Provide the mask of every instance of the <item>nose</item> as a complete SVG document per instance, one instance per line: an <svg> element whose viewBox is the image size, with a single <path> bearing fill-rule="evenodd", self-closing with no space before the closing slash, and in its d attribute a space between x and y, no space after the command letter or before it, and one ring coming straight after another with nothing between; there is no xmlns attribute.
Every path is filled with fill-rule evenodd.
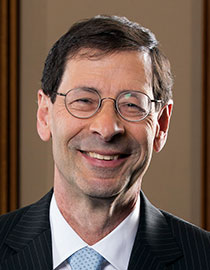
<svg viewBox="0 0 210 270"><path fill-rule="evenodd" d="M99 135L103 140L107 142L112 140L117 135L123 134L125 131L125 129L121 119L119 119L119 117L115 109L115 107L113 103L114 100L110 99L105 99L107 100L104 100L102 105L100 109L96 114L91 120L92 121L90 125L90 131L94 133Z"/></svg>

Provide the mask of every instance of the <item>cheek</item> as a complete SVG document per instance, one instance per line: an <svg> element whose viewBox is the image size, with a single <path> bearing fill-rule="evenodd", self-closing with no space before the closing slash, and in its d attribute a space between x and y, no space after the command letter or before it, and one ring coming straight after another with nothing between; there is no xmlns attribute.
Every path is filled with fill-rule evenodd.
<svg viewBox="0 0 210 270"><path fill-rule="evenodd" d="M58 140L62 142L66 141L67 142L71 140L73 138L79 133L80 133L81 129L83 129L84 123L85 122L80 119L78 119L70 115L66 110L67 109L62 108L61 110L56 110L52 119L56 119L56 122L55 120L51 122L51 129L52 137L54 140Z"/></svg>
<svg viewBox="0 0 210 270"><path fill-rule="evenodd" d="M139 124L136 128L132 130L133 137L136 142L137 142L138 148L137 152L138 158L137 156L138 162L137 161L138 166L139 164L144 167L150 162L152 156L153 150L154 141L156 129L155 122L151 121L151 119L147 120L140 123Z"/></svg>
<svg viewBox="0 0 210 270"><path fill-rule="evenodd" d="M83 128L82 124L75 120L68 119L63 119L57 118L56 124L55 121L52 126L52 145L54 158L57 162L58 163L60 162L59 159L63 161L64 163L64 161L68 162L69 158L69 156L72 156L76 147L74 142L75 140L81 132Z"/></svg>
<svg viewBox="0 0 210 270"><path fill-rule="evenodd" d="M145 146L143 145L147 146L153 144L154 139L155 135L155 127L147 122L143 123L142 123L140 127L134 129L132 132L135 139L140 145Z"/></svg>

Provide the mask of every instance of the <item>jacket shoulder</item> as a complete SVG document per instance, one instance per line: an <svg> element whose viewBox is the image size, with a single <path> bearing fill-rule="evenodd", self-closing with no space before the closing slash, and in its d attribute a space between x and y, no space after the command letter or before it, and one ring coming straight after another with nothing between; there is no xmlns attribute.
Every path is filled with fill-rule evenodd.
<svg viewBox="0 0 210 270"><path fill-rule="evenodd" d="M31 206L26 206L26 207L18 209L14 211L4 214L0 216L0 242L3 236L4 237L5 237L7 233L5 232L9 232L13 227L20 219L24 214L30 207Z"/></svg>
<svg viewBox="0 0 210 270"><path fill-rule="evenodd" d="M27 216L31 218L36 219L38 213L42 211L41 215L44 212L49 212L44 209L48 210L52 194L52 190L48 193L42 198L39 201L32 204L16 210L0 216L0 246L1 248L1 243L3 243L9 233L21 220L23 218ZM42 206L47 206L43 208ZM39 211L37 210L40 209Z"/></svg>
<svg viewBox="0 0 210 270"><path fill-rule="evenodd" d="M207 231L193 224L175 216L165 211L161 210L161 211L165 217L171 229L171 230L177 241L182 247L182 248L189 247L190 244L191 248L193 246L197 249L204 249L209 251L210 253L210 232Z"/></svg>

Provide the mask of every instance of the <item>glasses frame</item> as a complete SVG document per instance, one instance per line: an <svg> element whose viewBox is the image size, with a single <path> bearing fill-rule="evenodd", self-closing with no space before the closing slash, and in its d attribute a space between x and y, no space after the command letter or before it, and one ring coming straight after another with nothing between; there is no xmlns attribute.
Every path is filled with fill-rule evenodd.
<svg viewBox="0 0 210 270"><path fill-rule="evenodd" d="M94 113L87 117L82 117L74 115L69 109L66 103L66 97L69 93L70 92L77 89L81 89L79 88L74 88L69 90L68 89L67 93L55 92L56 95L61 96L65 98L64 100L65 106L68 112L74 117L80 119L88 119L95 115L99 111L102 106L102 102L105 100L110 100L114 101L114 103L115 109L120 116L120 117L129 122L139 122L143 120L150 114L152 107L152 103L162 103L162 100L151 99L147 94L140 91L132 90L125 90L119 93L116 99L110 97L106 97L102 98L101 97L97 90L90 88L85 88L89 90L90 90L98 95L99 99L98 105ZM118 106L118 101L121 96L122 95L128 93L132 93L135 92L140 93L144 95L148 98L150 106L148 113L141 119L139 120L131 120L126 118L122 115Z"/></svg>

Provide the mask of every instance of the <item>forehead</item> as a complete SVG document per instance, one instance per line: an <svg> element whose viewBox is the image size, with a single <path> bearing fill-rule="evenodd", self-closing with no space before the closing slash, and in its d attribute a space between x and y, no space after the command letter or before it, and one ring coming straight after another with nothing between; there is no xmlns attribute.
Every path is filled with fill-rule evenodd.
<svg viewBox="0 0 210 270"><path fill-rule="evenodd" d="M149 53L145 51L137 52L139 51L128 51L118 52L106 55L104 54L100 54L96 51L92 50L83 50L72 58L68 59L62 79L61 84L59 88L63 90L68 90L75 87L79 87L83 86L94 87L98 89L104 89L109 90L113 89L122 90L137 90L147 88L151 88L152 84L152 76L151 59Z"/></svg>

